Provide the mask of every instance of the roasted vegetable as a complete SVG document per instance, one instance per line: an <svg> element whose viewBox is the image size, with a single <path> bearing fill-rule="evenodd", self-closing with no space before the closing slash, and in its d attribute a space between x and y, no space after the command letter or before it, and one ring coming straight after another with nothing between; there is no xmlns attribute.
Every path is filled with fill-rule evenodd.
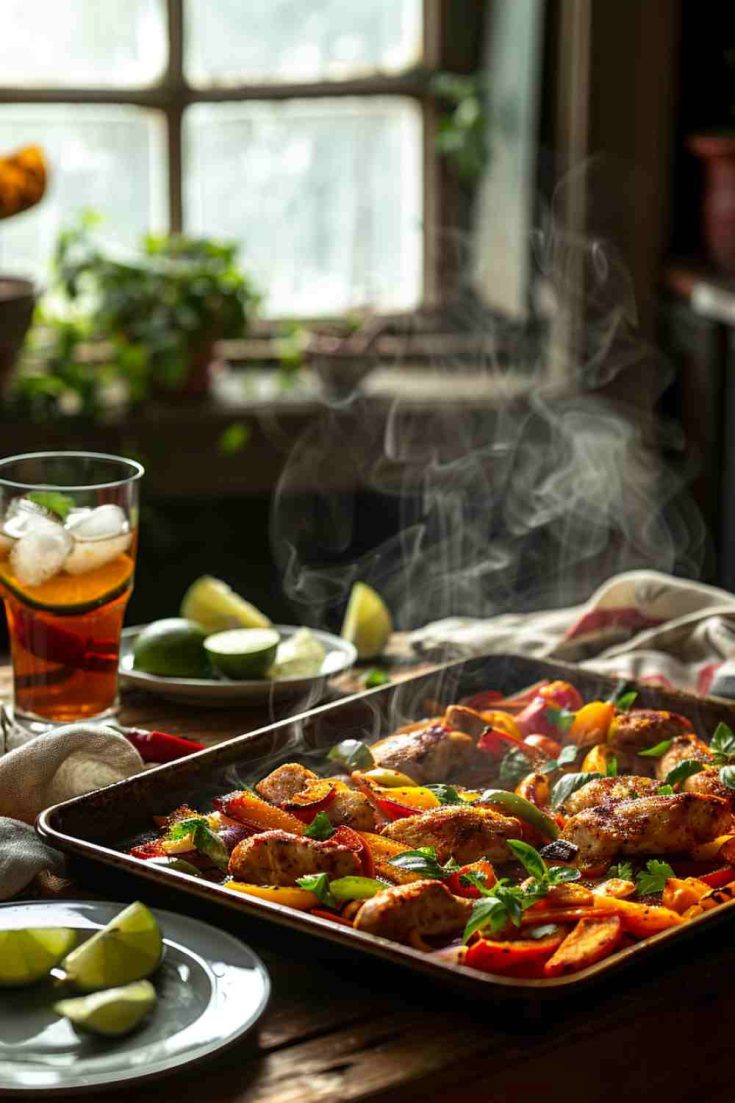
<svg viewBox="0 0 735 1103"><path fill-rule="evenodd" d="M563 942L565 931L560 927L557 932L538 939L525 938L501 941L495 941L481 938L468 946L464 960L465 965L489 973L519 977L542 977L544 964Z"/></svg>
<svg viewBox="0 0 735 1103"><path fill-rule="evenodd" d="M612 915L606 917L581 919L545 964L543 972L548 978L576 972L588 967L607 956L613 951L620 939L623 930L621 921L617 916Z"/></svg>

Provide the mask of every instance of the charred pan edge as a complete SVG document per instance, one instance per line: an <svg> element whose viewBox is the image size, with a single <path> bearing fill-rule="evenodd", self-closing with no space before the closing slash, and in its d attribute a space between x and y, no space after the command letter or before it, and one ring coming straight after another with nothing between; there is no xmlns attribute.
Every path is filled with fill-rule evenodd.
<svg viewBox="0 0 735 1103"><path fill-rule="evenodd" d="M571 665L504 654L440 665L433 671L332 703L266 727L46 810L38 819L38 832L58 849L86 859L96 861L182 892L337 943L421 972L436 979L452 982L486 995L526 996L561 995L602 979L640 956L664 947L672 940L694 935L701 926L726 918L735 906L735 901L711 910L683 925L655 934L578 973L556 978L528 979L495 976L429 957L417 950L271 902L236 894L210 882L200 882L174 870L158 868L87 837L112 811L120 822L129 821L131 808L149 803L174 780L177 786L201 786L200 775L238 765L245 767L256 762L265 743L274 757L288 740L288 733L294 726L336 722L357 710L365 717L388 711L399 697L435 697L460 696L476 691L476 682L510 691L544 678L570 680L584 692L609 695L616 688L616 680ZM684 713L694 720L696 728L712 730L721 720L735 727L735 704L722 698L701 698L679 691L636 684L640 705ZM124 836L122 831L117 837L121 846Z"/></svg>

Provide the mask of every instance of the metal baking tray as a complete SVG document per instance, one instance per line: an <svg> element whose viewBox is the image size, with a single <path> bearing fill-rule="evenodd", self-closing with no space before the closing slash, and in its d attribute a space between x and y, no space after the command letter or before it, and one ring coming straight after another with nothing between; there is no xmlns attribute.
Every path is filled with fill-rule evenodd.
<svg viewBox="0 0 735 1103"><path fill-rule="evenodd" d="M511 693L544 678L572 680L586 699L609 696L617 686L614 679L568 664L503 654L443 665L428 673L332 703L272 725L46 810L38 819L38 831L53 846L78 857L94 861L180 891L183 904L187 895L320 938L359 953L381 958L436 979L471 988L476 995L521 997L570 994L677 940L694 935L705 927L729 917L735 902L723 905L682 926L654 935L578 973L553 979L519 979L488 975L431 957L411 948L263 900L240 895L213 884L128 856L123 850L137 836L152 829L152 816L165 814L184 802L204 811L214 797L256 779L281 762L312 755L344 738L376 739L408 721L435 714L439 708L485 688ZM735 728L735 702L714 698L701 698L678 691L639 685L637 706L670 709L691 718L696 731L707 738L721 720Z"/></svg>

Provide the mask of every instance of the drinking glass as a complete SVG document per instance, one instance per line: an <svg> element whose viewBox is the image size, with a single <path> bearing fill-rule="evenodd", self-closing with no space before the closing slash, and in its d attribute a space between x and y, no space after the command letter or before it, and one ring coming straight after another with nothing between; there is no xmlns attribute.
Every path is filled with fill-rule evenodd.
<svg viewBox="0 0 735 1103"><path fill-rule="evenodd" d="M132 591L138 532L138 486L144 470L136 461L105 454L67 451L20 455L0 460L0 592L6 608L14 677L14 718L34 731L59 723L109 717L117 712L119 646L125 608Z"/></svg>

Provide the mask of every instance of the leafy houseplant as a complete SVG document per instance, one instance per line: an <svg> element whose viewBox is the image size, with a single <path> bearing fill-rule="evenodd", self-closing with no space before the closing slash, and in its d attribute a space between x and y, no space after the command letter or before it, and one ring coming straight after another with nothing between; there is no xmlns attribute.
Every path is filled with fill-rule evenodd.
<svg viewBox="0 0 735 1103"><path fill-rule="evenodd" d="M145 237L140 253L128 255L103 246L95 234L96 218L86 215L60 235L54 257L55 287L51 297L55 312L40 315L38 332L32 334L31 351L42 357L43 370L20 373L16 385L17 396L30 402L36 413L56 411L94 416L111 404L109 395L117 395L117 405L141 401L153 393L200 395L207 389L214 344L219 339L243 336L260 300L252 285L236 264L236 246L178 235Z"/></svg>

